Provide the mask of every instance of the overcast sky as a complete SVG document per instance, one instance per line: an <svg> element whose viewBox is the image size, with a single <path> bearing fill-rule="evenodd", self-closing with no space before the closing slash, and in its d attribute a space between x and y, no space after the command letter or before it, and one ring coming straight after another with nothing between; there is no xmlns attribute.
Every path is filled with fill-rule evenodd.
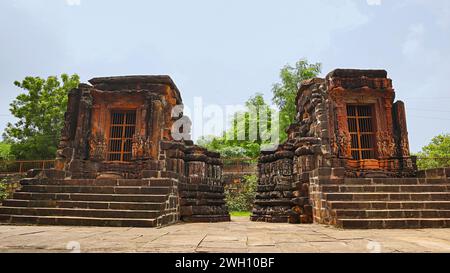
<svg viewBox="0 0 450 273"><path fill-rule="evenodd" d="M223 105L241 103L256 92L261 92L270 101L272 84L278 81L279 68L306 56L310 62L323 62L323 75L335 68L385 68L393 80L398 98L406 102L411 146L412 151L417 151L435 135L450 131L450 83L450 0L334 0L312 1L217 0L162 1L136 0L0 0L0 132L11 119L8 104L21 92L12 83L29 75L45 77L65 73L78 73L84 82L91 78L101 76L144 74L169 74L181 90L185 104L192 105L194 96L201 96L205 104L212 103Z"/></svg>

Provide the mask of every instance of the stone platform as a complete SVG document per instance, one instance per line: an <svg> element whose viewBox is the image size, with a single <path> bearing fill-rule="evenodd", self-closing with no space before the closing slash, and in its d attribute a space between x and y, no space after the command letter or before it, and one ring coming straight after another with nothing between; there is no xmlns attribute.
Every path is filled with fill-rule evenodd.
<svg viewBox="0 0 450 273"><path fill-rule="evenodd" d="M11 199L4 200L0 209L0 222L22 224L89 226L136 227L159 227L176 223L181 219L187 222L207 222L230 221L224 199L223 186L206 184L203 178L189 178L152 177L154 178L130 179L85 179L27 178L21 180L21 189L15 192Z"/></svg>
<svg viewBox="0 0 450 273"><path fill-rule="evenodd" d="M12 199L5 200L0 208L0 221L16 223L25 223L45 225L114 226L157 227L177 222L179 218L179 211L177 181L169 178L153 178L151 179L38 179L25 179L21 181L22 186L21 190L14 193Z"/></svg>
<svg viewBox="0 0 450 273"><path fill-rule="evenodd" d="M354 253L433 252L450 253L450 229L415 229L401 230L397 229L381 230L344 230L333 227L315 224L307 225L294 225L283 223L250 222L247 217L233 217L232 222L220 223L182 223L157 229L147 228L129 228L50 226L32 226L0 225L0 252L109 252L176 252L251 253L279 252L296 253L312 253L323 252L327 253L346 252Z"/></svg>

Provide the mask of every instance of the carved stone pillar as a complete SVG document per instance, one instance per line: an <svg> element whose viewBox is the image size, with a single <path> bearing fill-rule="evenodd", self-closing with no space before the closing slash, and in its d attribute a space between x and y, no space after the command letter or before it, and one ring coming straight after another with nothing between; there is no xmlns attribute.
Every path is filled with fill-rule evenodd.
<svg viewBox="0 0 450 273"><path fill-rule="evenodd" d="M394 104L393 111L394 127L395 137L397 149L397 157L409 157L410 155L408 136L406 121L406 115L405 106L402 101L398 101Z"/></svg>
<svg viewBox="0 0 450 273"><path fill-rule="evenodd" d="M72 157L74 150L73 143L75 136L78 120L78 115L81 93L81 89L74 89L69 92L68 97L68 101L67 110L64 116L64 126L61 132L61 137L57 152L55 165L55 169L60 170L64 170L65 166Z"/></svg>
<svg viewBox="0 0 450 273"><path fill-rule="evenodd" d="M346 104L344 100L344 89L338 87L337 89L330 91L330 95L333 100L335 104L337 122L337 127L338 129L336 138L337 140L337 144L339 152L339 157L346 158L352 158L351 151L351 138L348 127L347 114Z"/></svg>
<svg viewBox="0 0 450 273"><path fill-rule="evenodd" d="M64 126L61 133L61 141L60 145L64 147L70 144L66 142L73 140L75 136L75 132L77 127L78 112L79 108L81 93L80 89L74 89L69 92L68 97L68 103L67 110L65 114L65 121Z"/></svg>
<svg viewBox="0 0 450 273"><path fill-rule="evenodd" d="M158 159L159 149L158 144L161 139L161 133L162 135L161 127L163 115L163 106L161 101L154 98L151 102L151 109L148 121L148 136L150 140L153 144L150 150L150 154L152 158Z"/></svg>
<svg viewBox="0 0 450 273"><path fill-rule="evenodd" d="M91 132L91 119L92 101L92 97L89 90L82 90L79 106L78 121L76 129L75 138L75 150L76 152L75 157L78 159L85 160L89 158L89 144Z"/></svg>

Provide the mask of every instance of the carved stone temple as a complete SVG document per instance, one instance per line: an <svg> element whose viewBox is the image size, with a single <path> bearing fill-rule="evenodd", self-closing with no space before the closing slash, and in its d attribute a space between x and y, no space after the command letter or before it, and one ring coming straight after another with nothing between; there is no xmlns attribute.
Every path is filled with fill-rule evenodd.
<svg viewBox="0 0 450 273"><path fill-rule="evenodd" d="M392 81L384 70L362 70L336 69L323 78L315 78L301 83L296 100L297 106L297 114L295 122L287 129L288 139L274 151L261 152L258 167L258 191L251 219L255 221L328 224L346 228L407 228L450 227L450 186L448 178L450 171L444 169L418 172L414 158L410 155L404 102L396 101Z"/></svg>
<svg viewBox="0 0 450 273"><path fill-rule="evenodd" d="M190 120L183 115L181 94L169 76L125 76L93 79L70 92L67 111L56 161L56 168L51 170L33 170L21 182L21 188L0 206L0 222L50 225L75 225L153 227L168 225L181 220L191 222L217 222L230 220L224 194L223 164L218 154L195 145L189 140ZM385 70L362 70L336 69L323 78L315 78L301 83L296 100L297 114L295 121L287 130L288 139L274 150L261 152L258 165L258 187L251 220L256 221L333 225L343 228L433 228L450 227L450 169L418 171L414 157L410 155L404 102L396 101L392 83Z"/></svg>
<svg viewBox="0 0 450 273"><path fill-rule="evenodd" d="M155 227L174 223L180 220L191 222L208 222L229 221L230 217L224 200L224 189L222 179L222 162L218 154L195 145L189 139L190 122L179 107L182 103L180 92L169 76L126 76L121 77L97 78L90 80L90 84L83 84L69 93L68 107L54 170L34 170L21 182L22 188L14 194L12 199L4 201L0 211L0 220L15 223L70 225L127 226Z"/></svg>

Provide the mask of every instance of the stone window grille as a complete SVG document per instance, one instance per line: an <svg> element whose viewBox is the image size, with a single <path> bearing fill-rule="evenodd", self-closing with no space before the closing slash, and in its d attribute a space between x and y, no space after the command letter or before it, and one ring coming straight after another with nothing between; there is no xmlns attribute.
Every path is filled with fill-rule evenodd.
<svg viewBox="0 0 450 273"><path fill-rule="evenodd" d="M347 105L347 111L348 127L351 138L351 152L353 160L375 159L375 133L373 121L373 109L372 105Z"/></svg>
<svg viewBox="0 0 450 273"><path fill-rule="evenodd" d="M108 161L116 161L123 162L130 161L132 157L132 149L133 137L135 133L136 125L136 111L111 111L110 127L110 131L108 143Z"/></svg>

